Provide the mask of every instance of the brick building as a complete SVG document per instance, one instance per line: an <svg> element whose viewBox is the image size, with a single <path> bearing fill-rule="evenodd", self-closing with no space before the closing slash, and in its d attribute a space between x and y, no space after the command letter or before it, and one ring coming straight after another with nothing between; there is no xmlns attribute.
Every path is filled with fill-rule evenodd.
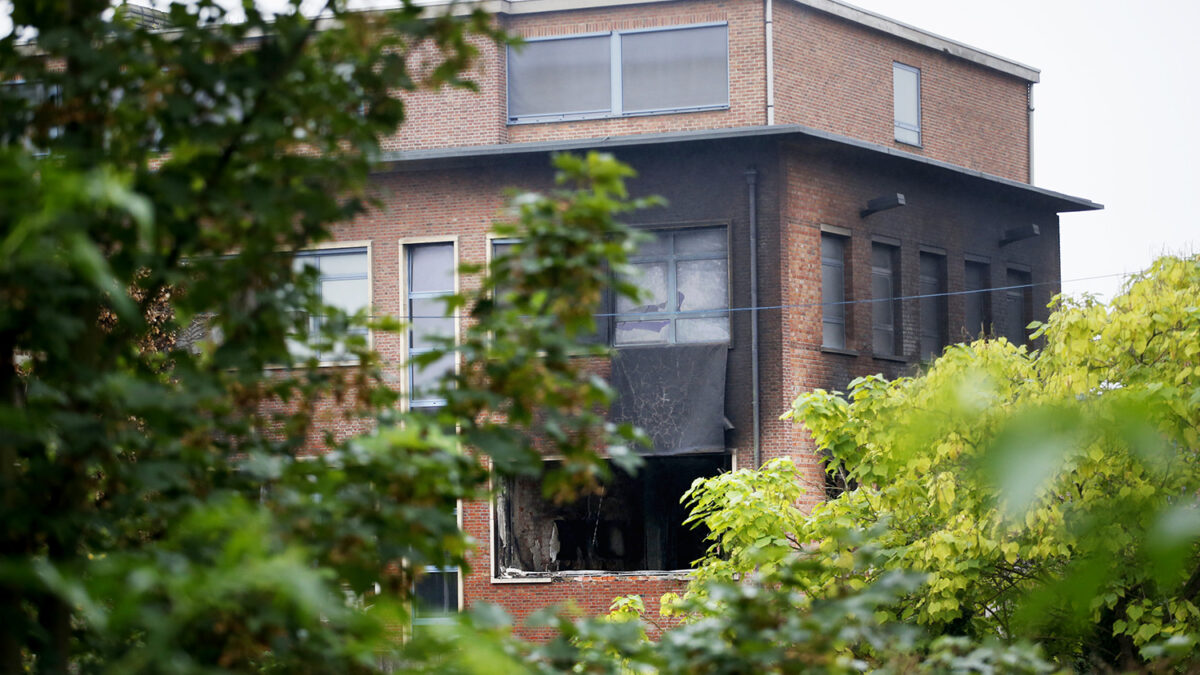
<svg viewBox="0 0 1200 675"><path fill-rule="evenodd" d="M1032 186L1031 94L1037 70L833 0L513 0L493 3L499 24L529 41L520 53L481 42L480 90L409 94L409 121L386 145L375 187L386 208L337 228L337 241L309 254L330 301L401 316L423 316L437 296L478 281L455 273L459 262L483 263L502 242L487 235L508 187L538 190L551 186L551 151L604 149L639 170L633 192L664 195L670 206L637 214L635 223L657 235L635 259L653 299L646 307L612 306L598 338L614 346L613 383L636 402L635 388L655 384L689 390L680 373L702 373L711 386L683 396L688 420L653 421L635 404L630 411L661 443L642 475L619 477L605 496L558 509L541 502L531 485L509 484L495 503L465 503L459 510L464 529L481 543L468 575L444 569L430 574L418 590L428 609L454 609L481 600L498 602L519 618L546 604L572 598L589 612L604 612L614 596L639 592L654 612L661 592L681 590L688 562L699 555L698 535L681 527L678 498L694 477L790 454L804 470L813 502L824 497L824 477L804 435L776 418L798 393L817 387L841 389L856 375L902 375L947 344L984 331L1024 341L1023 325L1041 316L1060 279L1058 213L1101 208L1093 202ZM423 345L411 336L377 335L373 344L406 383L412 407L439 404L420 395L421 384L437 372L411 372L402 364ZM445 320L427 330L453 330ZM655 373L651 361L672 364Z"/></svg>

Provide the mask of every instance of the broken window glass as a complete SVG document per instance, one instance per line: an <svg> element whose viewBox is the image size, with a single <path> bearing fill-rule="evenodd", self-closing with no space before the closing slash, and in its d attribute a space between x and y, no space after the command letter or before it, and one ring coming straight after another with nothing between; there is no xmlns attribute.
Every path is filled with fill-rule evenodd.
<svg viewBox="0 0 1200 675"><path fill-rule="evenodd" d="M644 292L639 304L624 297L618 298L615 344L619 346L711 342L729 342L729 281L727 233L724 227L653 231L654 239L643 245L631 261L634 272L627 280L637 285Z"/></svg>

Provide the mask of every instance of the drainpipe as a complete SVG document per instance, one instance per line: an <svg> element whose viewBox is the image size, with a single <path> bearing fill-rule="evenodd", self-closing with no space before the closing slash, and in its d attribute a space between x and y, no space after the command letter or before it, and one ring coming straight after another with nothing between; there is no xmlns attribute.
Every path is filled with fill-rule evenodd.
<svg viewBox="0 0 1200 675"><path fill-rule="evenodd" d="M753 167L745 171L748 193L749 239L750 255L750 282L751 332L753 436L754 465L756 469L762 467L762 455L760 433L759 361L758 271L757 252L758 228L756 202L756 185L758 172Z"/></svg>
<svg viewBox="0 0 1200 675"><path fill-rule="evenodd" d="M1028 181L1031 186L1034 182L1034 167L1033 163L1034 151L1033 129L1034 121L1033 83L1027 84L1028 132Z"/></svg>
<svg viewBox="0 0 1200 675"><path fill-rule="evenodd" d="M775 125L775 88L773 42L773 0L764 0L765 76L766 100L766 125Z"/></svg>

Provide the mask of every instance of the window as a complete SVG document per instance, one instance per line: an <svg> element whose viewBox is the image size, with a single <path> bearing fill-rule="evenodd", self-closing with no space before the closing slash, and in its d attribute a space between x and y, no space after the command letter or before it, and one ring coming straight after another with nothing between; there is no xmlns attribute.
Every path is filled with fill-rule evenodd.
<svg viewBox="0 0 1200 675"><path fill-rule="evenodd" d="M893 73L894 123L895 140L908 144L920 146L921 142L920 70L910 66L893 62Z"/></svg>
<svg viewBox="0 0 1200 675"><path fill-rule="evenodd" d="M440 407L445 402L437 395L437 387L442 378L455 370L455 354L449 353L424 368L413 362L413 357L446 346L446 340L455 337L455 318L446 315L445 298L455 292L455 251L453 242L405 245L408 329L407 334L407 360L409 403L411 409Z"/></svg>
<svg viewBox="0 0 1200 675"><path fill-rule="evenodd" d="M638 305L624 296L617 299L616 310L615 345L628 345L727 342L730 336L728 309L729 303L728 244L726 228L721 227L655 231L653 240L645 243L630 260L637 276L631 280L643 290L646 304Z"/></svg>
<svg viewBox="0 0 1200 675"><path fill-rule="evenodd" d="M413 586L414 605L413 610L413 624L417 626L448 623L453 615L459 611L459 569L454 567L427 566L423 575Z"/></svg>
<svg viewBox="0 0 1200 675"><path fill-rule="evenodd" d="M922 251L920 255L919 293L921 296L919 308L921 333L920 338L920 352L922 360L931 360L939 355L948 342L948 329L945 255Z"/></svg>
<svg viewBox="0 0 1200 675"><path fill-rule="evenodd" d="M1009 268L1007 272L1006 280L1005 325L1005 337L1015 345L1028 344L1028 332L1026 328L1033 320L1033 305L1031 281L1031 276L1030 272Z"/></svg>
<svg viewBox="0 0 1200 675"><path fill-rule="evenodd" d="M731 455L714 453L664 457L647 457L644 466L632 475L612 464L612 477L602 495L583 496L572 502L558 503L543 496L540 476L508 478L497 496L492 530L495 544L494 574L499 578L563 572L616 572L687 569L707 550L707 527L683 524L689 514L680 499L697 478L714 476L730 469Z"/></svg>
<svg viewBox="0 0 1200 675"><path fill-rule="evenodd" d="M617 31L603 34L532 40L519 48L508 48L508 112L510 122L593 118L729 107L727 26L722 24L651 30Z"/></svg>
<svg viewBox="0 0 1200 675"><path fill-rule="evenodd" d="M982 335L987 335L990 331L992 323L990 293L985 291L991 287L989 265L982 262L967 260L965 264L964 276L965 304L964 329L968 338L974 339Z"/></svg>
<svg viewBox="0 0 1200 675"><path fill-rule="evenodd" d="M44 156L47 151L32 147L31 141L39 109L48 103L54 107L62 107L62 92L59 86L21 80L0 83L0 109L5 109L10 126L0 130L0 143L6 145L23 143L38 156ZM54 126L45 129L45 139L52 140L62 136L63 126Z"/></svg>
<svg viewBox="0 0 1200 675"><path fill-rule="evenodd" d="M293 264L298 272L308 269L314 269L318 276L316 290L323 304L334 307L347 314L352 315L367 308L370 302L369 263L367 247L350 248L326 249L299 252L295 255ZM300 357L316 355L320 361L335 361L346 360L349 356L342 345L334 345L332 350L318 353L297 342L293 342L291 346L293 354ZM319 340L326 320L321 314L308 317L308 332L310 340ZM363 326L354 326L347 332L352 335L367 335L367 328Z"/></svg>
<svg viewBox="0 0 1200 675"><path fill-rule="evenodd" d="M897 265L898 249L891 245L872 243L872 314L873 348L874 354L878 356L895 356L899 354L900 321L899 316L900 303L896 299L898 295L898 282Z"/></svg>
<svg viewBox="0 0 1200 675"><path fill-rule="evenodd" d="M581 335L577 337L577 343L581 345L608 345L611 304L609 294L605 293L602 297L595 317L596 331L588 335ZM513 239L492 239L492 261L502 256L511 254L519 240ZM497 288L496 293L498 297L503 295L505 289Z"/></svg>
<svg viewBox="0 0 1200 675"><path fill-rule="evenodd" d="M840 349L846 348L845 264L845 238L824 232L821 236L822 256L822 311L823 327L822 346Z"/></svg>

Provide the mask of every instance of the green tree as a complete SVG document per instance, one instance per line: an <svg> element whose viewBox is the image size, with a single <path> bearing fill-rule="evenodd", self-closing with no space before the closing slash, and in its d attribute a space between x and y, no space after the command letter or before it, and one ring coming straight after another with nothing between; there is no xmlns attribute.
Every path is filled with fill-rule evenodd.
<svg viewBox="0 0 1200 675"><path fill-rule="evenodd" d="M465 360L461 375L443 384L448 406L436 415L401 414L379 359L351 327L370 320L320 306L312 274L292 267L292 252L329 238L331 225L361 213L379 137L393 133L404 113L393 89L471 84L461 78L475 54L471 35L501 40L484 14L426 18L408 1L396 12L357 14L331 0L313 20L294 3L272 18L246 3L244 20L230 23L214 1L171 7L171 32L152 32L108 11L107 0L50 3L16 0L11 14L18 30L0 39L0 74L19 85L0 87L0 621L0 672L356 672L376 669L381 653L395 650L386 626L408 624L406 598L416 573L427 564L460 565L470 543L455 526L454 503L486 495L489 462L501 475L538 469L536 442L566 459L550 483L558 494L596 485L608 468L591 450L626 441L599 416L611 393L570 359L606 282L596 261L608 258L620 270L632 232L612 217L635 206L623 189L631 170L604 156L557 158L561 191L522 198L506 231L524 239L474 296L449 299L447 312L473 312L463 344L442 346ZM295 459L311 435L309 410L322 397L335 397L374 429L309 462ZM339 344L354 357L344 368L322 368L288 350L298 340L318 352ZM433 45L443 60L423 78L408 72L404 56L420 45ZM195 344L177 337L204 325L212 338ZM503 308L489 299L498 282L513 292ZM533 438L534 419L552 422L550 437ZM320 334L309 334L307 314L325 316ZM374 331L398 329L387 317L370 319ZM35 30L36 45L17 42Z"/></svg>
<svg viewBox="0 0 1200 675"><path fill-rule="evenodd" d="M1200 259L1167 258L1130 282L1111 305L1063 299L1036 333L1040 348L1031 352L1001 339L951 347L921 375L889 381L870 376L853 382L847 395L818 391L800 396L786 416L808 427L831 472L845 472L853 488L803 514L795 508L794 467L782 460L761 471L724 475L696 485L688 496L694 518L710 526L714 543L700 575L720 578L774 569L797 555L817 562L796 583L809 598L840 597L848 588L864 588L891 570L925 574L924 584L887 608L888 619L922 626L933 635L1038 640L1052 657L1080 667L1123 667L1158 659L1193 659L1200 628L1200 368ZM864 547L879 553L870 565L856 562Z"/></svg>

